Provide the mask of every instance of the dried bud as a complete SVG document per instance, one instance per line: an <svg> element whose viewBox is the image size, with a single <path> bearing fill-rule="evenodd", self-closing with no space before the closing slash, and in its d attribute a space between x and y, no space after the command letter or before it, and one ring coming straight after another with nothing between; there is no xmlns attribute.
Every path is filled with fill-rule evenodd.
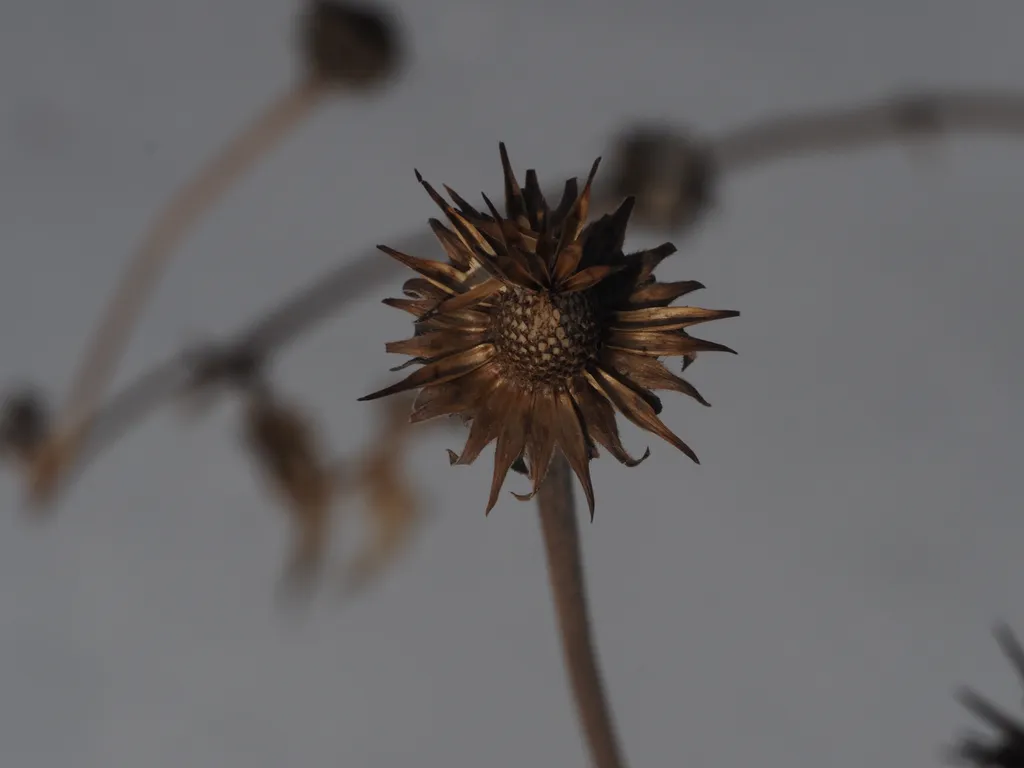
<svg viewBox="0 0 1024 768"><path fill-rule="evenodd" d="M375 87L397 71L401 55L399 35L395 19L381 10L351 3L328 0L314 0L301 20L300 42L305 64L312 76L331 85L361 88Z"/></svg>
<svg viewBox="0 0 1024 768"><path fill-rule="evenodd" d="M0 453L13 455L25 463L33 458L41 444L50 436L50 412L43 396L36 388L26 387L9 394L4 400L0 413Z"/></svg>
<svg viewBox="0 0 1024 768"><path fill-rule="evenodd" d="M636 200L633 216L638 223L661 228L681 228L693 225L713 202L715 175L712 158L707 148L686 135L655 127L637 127L620 137L616 148L613 190L616 197L635 196Z"/></svg>

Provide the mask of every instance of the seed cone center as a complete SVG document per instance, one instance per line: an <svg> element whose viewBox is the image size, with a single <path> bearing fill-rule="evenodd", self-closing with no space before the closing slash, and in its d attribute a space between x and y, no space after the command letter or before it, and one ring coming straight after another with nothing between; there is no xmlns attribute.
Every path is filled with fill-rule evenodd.
<svg viewBox="0 0 1024 768"><path fill-rule="evenodd" d="M600 328L593 300L586 291L563 294L533 291L516 287L503 289L498 300L498 305L492 319L492 329L499 360L506 373L528 387L561 384L578 374L597 354L600 344Z"/></svg>

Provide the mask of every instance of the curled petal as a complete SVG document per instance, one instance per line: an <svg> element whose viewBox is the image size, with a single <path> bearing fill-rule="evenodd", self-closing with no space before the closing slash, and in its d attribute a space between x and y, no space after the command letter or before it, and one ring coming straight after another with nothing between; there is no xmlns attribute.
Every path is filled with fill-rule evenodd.
<svg viewBox="0 0 1024 768"><path fill-rule="evenodd" d="M649 282L635 290L629 298L629 305L634 308L641 308L659 306L666 306L682 296L697 290L704 289L704 285L698 281L681 281L677 282Z"/></svg>
<svg viewBox="0 0 1024 768"><path fill-rule="evenodd" d="M428 222L435 236L443 247L450 261L463 270L468 270L476 259L473 253L456 234L447 228L437 218L430 218Z"/></svg>
<svg viewBox="0 0 1024 768"><path fill-rule="evenodd" d="M367 401L425 386L442 383L465 375L489 362L497 352L492 344L482 344L465 351L445 357L430 363L415 371L402 381L359 399L361 401Z"/></svg>
<svg viewBox="0 0 1024 768"><path fill-rule="evenodd" d="M410 422L417 423L441 416L466 413L477 407L483 397L495 388L498 376L497 370L492 366L484 366L462 377L439 385L423 388L417 395L413 403L410 416Z"/></svg>
<svg viewBox="0 0 1024 768"><path fill-rule="evenodd" d="M416 299L387 298L381 301L386 305L409 313L418 318L430 311L436 304L436 300Z"/></svg>
<svg viewBox="0 0 1024 768"><path fill-rule="evenodd" d="M530 428L531 415L529 405L532 398L510 389L510 401L504 404L504 414L497 440L491 489L485 514L489 514L495 505L501 488L511 466L522 454L526 444L526 436Z"/></svg>
<svg viewBox="0 0 1024 768"><path fill-rule="evenodd" d="M650 456L650 448L646 448L644 454L638 459L633 458L622 445L618 431L613 407L603 394L594 389L584 377L574 382L572 392L588 433L622 464L629 467L636 467Z"/></svg>
<svg viewBox="0 0 1024 768"><path fill-rule="evenodd" d="M442 301L432 311L436 313L449 313L473 306L488 297L498 292L503 285L498 279L489 278L466 291Z"/></svg>
<svg viewBox="0 0 1024 768"><path fill-rule="evenodd" d="M656 411L638 389L616 372L595 366L587 372L588 381L599 391L603 393L624 416L638 426L657 435L671 444L692 459L696 463L700 463L696 454L658 418Z"/></svg>
<svg viewBox="0 0 1024 768"><path fill-rule="evenodd" d="M653 357L674 356L690 356L701 351L716 351L736 354L735 350L717 343L692 337L681 331L629 331L614 329L607 336L607 346Z"/></svg>
<svg viewBox="0 0 1024 768"><path fill-rule="evenodd" d="M556 441L554 430L556 400L548 392L536 392L533 397L531 426L526 441L526 454L529 460L528 471L532 484L531 493L524 495L514 494L520 501L528 501L536 495L547 474L554 452Z"/></svg>
<svg viewBox="0 0 1024 768"><path fill-rule="evenodd" d="M656 330L663 331L683 329L695 325L721 319L736 317L741 313L733 310L717 310L688 306L677 307L654 307L614 312L612 320L612 327L627 330Z"/></svg>
<svg viewBox="0 0 1024 768"><path fill-rule="evenodd" d="M570 394L563 389L554 393L556 405L554 412L554 433L559 446L582 486L586 497L591 518L593 519L595 507L594 493L589 468L591 447L574 402Z"/></svg>
<svg viewBox="0 0 1024 768"><path fill-rule="evenodd" d="M610 275L619 269L613 266L594 266L577 272L560 285L558 289L560 293L571 293L586 290L596 285Z"/></svg>
<svg viewBox="0 0 1024 768"><path fill-rule="evenodd" d="M490 330L481 332L471 333L444 331L432 331L415 336L409 339L387 343L385 348L388 353L411 355L417 357L433 358L443 355L449 355L469 349L490 340Z"/></svg>
<svg viewBox="0 0 1024 768"><path fill-rule="evenodd" d="M449 292L456 290L461 283L461 275L451 264L419 258L406 254L384 245L377 245L378 249L419 273L433 284Z"/></svg>
<svg viewBox="0 0 1024 768"><path fill-rule="evenodd" d="M505 144L501 142L499 147L505 187L506 213L508 218L513 220L524 229L529 228L530 224L527 208L523 194L511 165Z"/></svg>
<svg viewBox="0 0 1024 768"><path fill-rule="evenodd" d="M703 405L710 406L710 404L691 383L673 374L659 359L638 354L633 354L622 350L609 348L604 351L604 358L621 373L638 385L650 390L668 390L680 392L693 398Z"/></svg>

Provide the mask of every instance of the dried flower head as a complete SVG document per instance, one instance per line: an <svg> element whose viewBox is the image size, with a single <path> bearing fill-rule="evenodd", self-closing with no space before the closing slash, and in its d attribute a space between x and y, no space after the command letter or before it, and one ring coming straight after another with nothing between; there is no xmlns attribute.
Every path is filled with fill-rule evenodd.
<svg viewBox="0 0 1024 768"><path fill-rule="evenodd" d="M399 64L400 48L396 22L390 15L379 9L335 0L313 0L301 18L299 30L301 47L305 65L310 75L325 84L359 88L374 87L396 72Z"/></svg>
<svg viewBox="0 0 1024 768"><path fill-rule="evenodd" d="M484 197L490 215L482 213L446 187L458 210L451 206L417 173L417 178L448 219L453 229L432 218L429 223L448 254L448 263L417 258L380 245L380 249L421 274L403 286L408 299L389 299L384 302L416 316L414 338L387 344L387 351L411 355L421 367L400 382L361 399L368 400L419 388L411 416L412 422L458 413L472 424L462 455L451 453L452 463L470 464L491 441L497 441L488 512L495 504L506 475L517 459L524 458L533 489L522 501L537 493L557 447L562 451L582 484L593 516L594 500L588 461L597 456L596 441L626 466L634 466L650 454L634 460L620 443L614 409L642 428L658 435L697 461L695 453L658 418L662 405L651 389L680 391L707 405L693 386L670 371L659 359L668 355L691 359L701 351L730 351L728 347L687 335L689 326L738 315L736 311L668 306L677 298L704 286L694 281L658 283L652 274L658 264L676 249L670 244L626 255L622 248L633 199L628 197L615 212L586 225L592 182L600 162L595 162L580 194L574 178L566 182L560 205L550 210L532 169L521 189L501 144L505 189L505 217Z"/></svg>
<svg viewBox="0 0 1024 768"><path fill-rule="evenodd" d="M713 156L708 145L689 134L652 125L640 125L630 129L621 136L616 144L615 167L613 175L613 191L620 196L635 196L637 200L634 216L644 224L664 228L685 228L697 223L713 204L717 175Z"/></svg>

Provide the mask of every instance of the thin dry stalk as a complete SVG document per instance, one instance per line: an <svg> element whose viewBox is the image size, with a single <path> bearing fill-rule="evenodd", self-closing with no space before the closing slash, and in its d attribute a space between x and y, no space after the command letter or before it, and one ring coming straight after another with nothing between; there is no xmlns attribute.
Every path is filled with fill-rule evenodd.
<svg viewBox="0 0 1024 768"><path fill-rule="evenodd" d="M157 216L125 270L84 355L59 424L58 438L62 441L62 463L71 460L78 443L89 429L89 421L85 416L96 407L127 343L138 316L179 242L201 215L205 212L249 169L313 109L327 91L319 79L308 78L276 100L244 130L236 136L194 177L182 186Z"/></svg>
<svg viewBox="0 0 1024 768"><path fill-rule="evenodd" d="M552 462L537 497L550 581L563 649L564 659L582 728L596 768L621 768L625 765L603 683L595 650L589 614L578 526L573 496L572 473L564 456L558 451Z"/></svg>

